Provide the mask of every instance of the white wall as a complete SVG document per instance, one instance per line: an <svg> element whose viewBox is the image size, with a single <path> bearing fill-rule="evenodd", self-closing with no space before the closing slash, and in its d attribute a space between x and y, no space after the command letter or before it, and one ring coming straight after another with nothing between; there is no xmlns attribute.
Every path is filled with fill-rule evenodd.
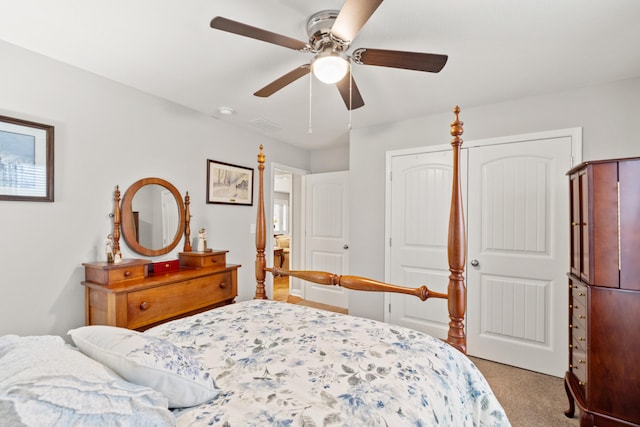
<svg viewBox="0 0 640 427"><path fill-rule="evenodd" d="M207 228L209 247L229 250L228 262L242 264L239 273L239 300L248 299L254 296L255 235L250 233L250 224L255 223L256 207L206 204L206 158L251 167L256 167L259 144L264 144L268 163L272 161L306 170L311 169L309 152L228 125L223 122L0 41L0 114L55 126L55 203L0 201L0 334L65 334L68 329L84 324L84 288L80 283L84 277L83 262L103 260L104 240L111 231L112 194L117 184L123 193L129 185L143 177L161 177L173 183L183 194L188 191L191 198L191 229ZM270 167L265 168L265 194L270 194ZM123 257L141 257L130 252L123 243ZM175 259L182 246L182 241L176 250L164 257Z"/></svg>
<svg viewBox="0 0 640 427"><path fill-rule="evenodd" d="M583 127L583 160L640 156L640 139L634 122L640 117L640 79L633 79L596 87L511 101L493 105L470 107L461 106L460 119L465 123L463 139L467 141L558 129ZM450 143L449 124L455 119L452 111L432 116L352 131L350 142L350 273L384 280L385 152L392 150ZM379 294L351 292L349 302L349 310L351 314L383 320L383 296ZM452 98L451 109L455 106L456 100Z"/></svg>
<svg viewBox="0 0 640 427"><path fill-rule="evenodd" d="M317 150L312 152L310 165L312 174L313 173L334 172L348 170L349 168L349 148L348 144L343 146L333 147L322 150Z"/></svg>

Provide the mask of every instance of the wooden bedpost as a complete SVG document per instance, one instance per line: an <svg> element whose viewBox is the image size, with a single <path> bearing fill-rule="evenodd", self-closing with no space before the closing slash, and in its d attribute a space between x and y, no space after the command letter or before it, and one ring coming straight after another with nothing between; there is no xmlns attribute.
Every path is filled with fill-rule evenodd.
<svg viewBox="0 0 640 427"><path fill-rule="evenodd" d="M258 190L258 204L256 224L256 259L255 263L256 291L254 299L267 299L265 288L266 266L265 252L266 238L266 225L264 201L264 168L265 156L263 152L263 145L260 145L260 151L258 155L258 175L259 179Z"/></svg>
<svg viewBox="0 0 640 427"><path fill-rule="evenodd" d="M455 114L455 121L451 123L450 133L453 137L451 142L453 154L453 173L452 194L449 223L448 246L448 258L450 274L448 288L448 306L450 321L447 342L466 354L466 336L464 328L464 321L466 306L466 291L464 279L464 270L466 255L466 241L460 177L460 152L463 141L460 137L463 133L463 123L459 119L460 108L456 106L453 110Z"/></svg>
<svg viewBox="0 0 640 427"><path fill-rule="evenodd" d="M185 207L185 240L183 248L183 252L191 252L192 250L191 240L190 233L190 223L191 219L190 208L190 197L188 191L187 190L184 201Z"/></svg>
<svg viewBox="0 0 640 427"><path fill-rule="evenodd" d="M116 254L120 252L120 243L119 245L120 233L121 214L120 205L120 194L119 186L117 185L114 192L113 222L113 231L112 235L113 239L113 253Z"/></svg>

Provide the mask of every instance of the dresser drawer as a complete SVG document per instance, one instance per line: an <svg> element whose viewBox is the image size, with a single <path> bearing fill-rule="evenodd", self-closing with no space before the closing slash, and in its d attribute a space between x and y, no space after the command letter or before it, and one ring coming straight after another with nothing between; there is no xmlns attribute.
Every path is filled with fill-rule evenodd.
<svg viewBox="0 0 640 427"><path fill-rule="evenodd" d="M235 298L235 290L233 289L232 276L230 272L216 274L143 290L129 293L127 297L127 327L133 329L157 322L230 299Z"/></svg>
<svg viewBox="0 0 640 427"><path fill-rule="evenodd" d="M184 252L179 254L180 264L185 267L208 268L224 268L226 265L226 251L214 251L208 252Z"/></svg>
<svg viewBox="0 0 640 427"><path fill-rule="evenodd" d="M112 263L85 263L85 277L87 281L103 285L108 285L133 280L144 279L147 266L151 262L146 260L128 259L118 264Z"/></svg>

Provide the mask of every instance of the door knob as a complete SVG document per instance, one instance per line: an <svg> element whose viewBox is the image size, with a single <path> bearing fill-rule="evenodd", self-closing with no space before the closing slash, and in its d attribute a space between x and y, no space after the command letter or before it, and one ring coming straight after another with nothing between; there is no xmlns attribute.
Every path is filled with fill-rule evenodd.
<svg viewBox="0 0 640 427"><path fill-rule="evenodd" d="M471 261L470 264L475 267L479 266L479 261L475 259Z"/></svg>
<svg viewBox="0 0 640 427"><path fill-rule="evenodd" d="M347 250L348 248L349 250L349 247L346 243L343 247L343 249Z"/></svg>

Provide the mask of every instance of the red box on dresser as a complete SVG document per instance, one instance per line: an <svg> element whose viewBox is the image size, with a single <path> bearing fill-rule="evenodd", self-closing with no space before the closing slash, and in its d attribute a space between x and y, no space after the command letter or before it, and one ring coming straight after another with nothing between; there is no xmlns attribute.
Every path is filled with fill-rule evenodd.
<svg viewBox="0 0 640 427"><path fill-rule="evenodd" d="M170 260L166 261L154 262L148 265L148 270L149 274L158 274L175 271L179 270L180 266L179 260Z"/></svg>

